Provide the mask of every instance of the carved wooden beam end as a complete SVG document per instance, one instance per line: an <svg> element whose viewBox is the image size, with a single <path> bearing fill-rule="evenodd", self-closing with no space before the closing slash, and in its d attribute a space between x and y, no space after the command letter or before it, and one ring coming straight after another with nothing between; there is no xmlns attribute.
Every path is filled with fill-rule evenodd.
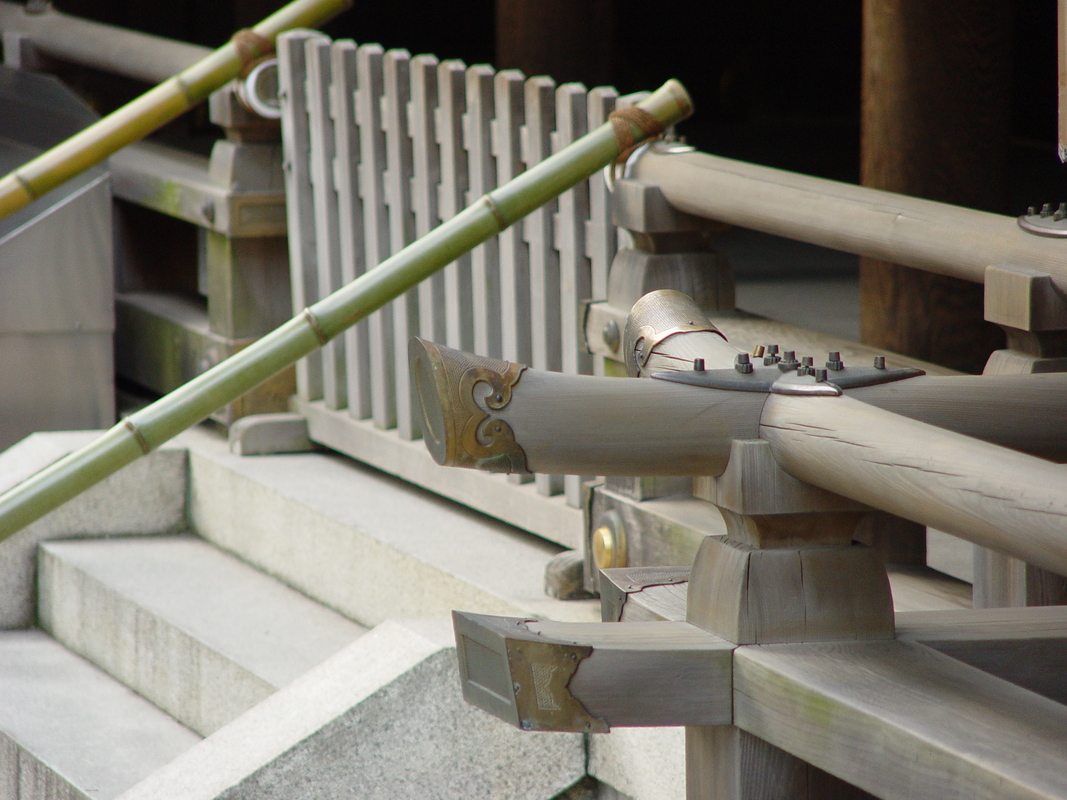
<svg viewBox="0 0 1067 800"><path fill-rule="evenodd" d="M626 381L543 371L467 353L413 338L410 353L413 382L423 408L425 442L437 463L493 471L588 475L717 475L725 468L732 439L756 437L764 398L760 394L716 391L662 381Z"/></svg>
<svg viewBox="0 0 1067 800"><path fill-rule="evenodd" d="M495 472L527 473L526 454L516 442L511 427L492 413L507 406L511 400L513 388L526 368L522 365L479 356L443 347L418 338L412 338L409 351L413 380L422 410L424 439L434 460L440 465L468 467Z"/></svg>
<svg viewBox="0 0 1067 800"><path fill-rule="evenodd" d="M732 718L732 644L684 622L634 623L566 623L453 612L464 699L523 730L605 732L615 726L729 725Z"/></svg>

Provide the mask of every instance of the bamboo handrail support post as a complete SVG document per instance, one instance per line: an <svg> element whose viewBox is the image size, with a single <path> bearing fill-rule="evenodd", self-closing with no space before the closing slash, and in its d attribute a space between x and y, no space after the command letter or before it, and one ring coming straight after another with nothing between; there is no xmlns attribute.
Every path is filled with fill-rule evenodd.
<svg viewBox="0 0 1067 800"><path fill-rule="evenodd" d="M638 121L617 117L484 196L446 222L347 285L220 364L118 424L93 443L69 455L0 497L0 541L69 499L208 416L213 411L309 353L439 269L617 158L620 152L649 136L649 118L664 128L688 116L693 110L686 91L677 81L669 81L639 104L645 118Z"/></svg>

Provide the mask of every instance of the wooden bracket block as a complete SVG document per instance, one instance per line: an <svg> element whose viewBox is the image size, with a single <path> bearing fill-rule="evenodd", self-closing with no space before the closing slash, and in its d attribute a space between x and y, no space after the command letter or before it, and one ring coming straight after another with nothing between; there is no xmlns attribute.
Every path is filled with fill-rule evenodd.
<svg viewBox="0 0 1067 800"><path fill-rule="evenodd" d="M715 226L706 219L678 211L668 202L658 186L627 179L616 179L611 196L613 223L632 232L643 233L656 233L689 231L700 232Z"/></svg>
<svg viewBox="0 0 1067 800"><path fill-rule="evenodd" d="M732 715L732 644L686 622L636 623L566 623L453 612L462 687L465 700L524 730L606 732L613 726L729 725Z"/></svg>
<svg viewBox="0 0 1067 800"><path fill-rule="evenodd" d="M860 511L868 510L866 506L796 479L784 472L775 460L768 442L761 439L733 440L727 469L718 477L698 477L694 479L694 496L711 502L723 509L739 514L758 515L815 512Z"/></svg>
<svg viewBox="0 0 1067 800"><path fill-rule="evenodd" d="M985 317L987 321L1024 331L1067 330L1067 298L1056 288L1049 274L1030 269L1010 266L989 266L985 272Z"/></svg>
<svg viewBox="0 0 1067 800"><path fill-rule="evenodd" d="M891 593L886 570L874 550L862 545L823 546L758 550L727 539L707 538L701 547L691 572L687 606L687 621L737 644L754 644L862 639L888 639L894 637L894 616Z"/></svg>

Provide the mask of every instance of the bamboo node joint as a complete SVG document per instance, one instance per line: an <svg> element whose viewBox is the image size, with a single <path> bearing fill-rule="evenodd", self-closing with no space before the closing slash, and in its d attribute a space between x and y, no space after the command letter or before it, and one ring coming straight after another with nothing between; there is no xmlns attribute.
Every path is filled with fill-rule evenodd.
<svg viewBox="0 0 1067 800"><path fill-rule="evenodd" d="M302 313L302 316L314 332L320 344L324 345L328 343L330 338L321 326L320 322L310 308L305 308Z"/></svg>
<svg viewBox="0 0 1067 800"><path fill-rule="evenodd" d="M143 434L140 428L128 417L124 419L124 426L131 432L144 454L150 453L152 448Z"/></svg>

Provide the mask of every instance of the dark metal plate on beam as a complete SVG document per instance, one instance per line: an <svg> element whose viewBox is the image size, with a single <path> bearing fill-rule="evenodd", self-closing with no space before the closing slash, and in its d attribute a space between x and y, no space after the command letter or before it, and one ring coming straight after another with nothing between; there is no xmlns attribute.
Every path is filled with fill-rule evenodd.
<svg viewBox="0 0 1067 800"><path fill-rule="evenodd" d="M838 370L829 371L825 381L817 381L813 375L800 375L795 371L782 372L778 367L755 368L750 373L741 373L734 369L697 370L662 372L652 374L651 378L701 387L737 391L792 394L818 394L837 395L842 390L869 386L893 382L926 374L923 370L911 368L844 367Z"/></svg>

